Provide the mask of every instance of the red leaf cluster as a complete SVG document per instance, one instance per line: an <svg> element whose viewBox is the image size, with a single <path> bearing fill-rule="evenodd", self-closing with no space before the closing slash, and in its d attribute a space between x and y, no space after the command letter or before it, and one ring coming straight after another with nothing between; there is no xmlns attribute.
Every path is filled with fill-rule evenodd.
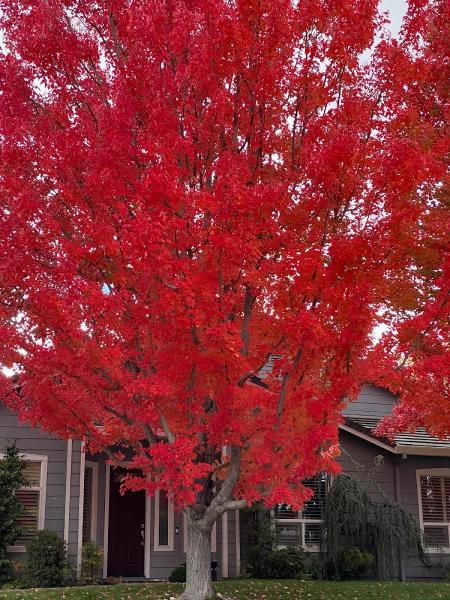
<svg viewBox="0 0 450 600"><path fill-rule="evenodd" d="M412 1L400 40L390 40L376 0L204 0L133 2L122 0L0 0L0 20L5 32L0 60L0 180L0 361L19 375L13 392L7 376L2 383L3 397L27 419L61 436L83 438L92 451L106 450L112 460L142 469L148 479L129 478L127 485L153 491L156 483L174 493L180 506L211 501L213 477L226 478L232 470L222 448L239 448L241 459L235 496L249 501L302 503L308 493L300 482L320 470L335 470L337 426L345 397L353 397L368 378L389 385L404 401L399 410L443 434L450 433L450 418L440 407L449 401L449 95L449 4L442 0ZM259 372L270 356L280 356L263 387L256 385ZM388 333L374 346L373 332L381 324Z"/></svg>

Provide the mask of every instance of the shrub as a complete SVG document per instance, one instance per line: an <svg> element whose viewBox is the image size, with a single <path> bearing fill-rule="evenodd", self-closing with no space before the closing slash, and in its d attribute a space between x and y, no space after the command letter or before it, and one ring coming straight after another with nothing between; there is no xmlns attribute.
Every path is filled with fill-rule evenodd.
<svg viewBox="0 0 450 600"><path fill-rule="evenodd" d="M246 572L251 577L259 578L282 579L293 579L302 577L305 573L304 551L300 547L292 546L283 549L265 550L257 550L252 553L246 563Z"/></svg>
<svg viewBox="0 0 450 600"><path fill-rule="evenodd" d="M34 587L55 587L60 586L64 583L66 570L66 551L64 542L56 533L42 529L29 544L26 551L26 581L29 586Z"/></svg>
<svg viewBox="0 0 450 600"><path fill-rule="evenodd" d="M96 585L101 579L101 572L103 560L103 551L100 546L92 542L86 542L82 548L81 580L82 583L86 585Z"/></svg>
<svg viewBox="0 0 450 600"><path fill-rule="evenodd" d="M186 563L184 563L179 566L174 569L173 569L168 578L170 582L184 583L186 580Z"/></svg>
<svg viewBox="0 0 450 600"><path fill-rule="evenodd" d="M356 547L346 547L340 554L338 560L338 572L341 579L357 579L366 574L371 567L373 567L375 560L373 554L367 551L362 551Z"/></svg>
<svg viewBox="0 0 450 600"><path fill-rule="evenodd" d="M4 456L0 461L0 579L8 577L10 572L10 564L7 554L7 547L13 544L21 534L21 530L18 519L23 509L21 504L15 496L15 491L27 484L23 475L24 462L20 456L18 449L13 445L4 448Z"/></svg>

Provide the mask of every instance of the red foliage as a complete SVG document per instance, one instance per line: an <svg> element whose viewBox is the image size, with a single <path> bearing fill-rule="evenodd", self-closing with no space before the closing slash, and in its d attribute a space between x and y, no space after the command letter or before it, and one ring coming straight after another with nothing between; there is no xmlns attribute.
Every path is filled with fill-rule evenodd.
<svg viewBox="0 0 450 600"><path fill-rule="evenodd" d="M199 0L146 2L73 0L0 0L1 23L6 30L1 58L1 134L0 359L19 372L20 391L10 393L10 379L3 380L4 398L27 419L63 437L82 437L93 451L104 449L159 479L157 484L174 492L179 505L209 502L206 492L213 473L228 473L222 446L241 448L242 463L235 495L250 501L302 503L306 493L300 481L322 469L333 470L340 412L344 398L355 396L362 382L372 377L399 392L414 418L446 434L450 429L449 411L438 410L448 400L449 228L448 198L449 114L449 9L447 1L413 1L400 42L384 34L368 62L360 59L384 26L375 0ZM265 389L250 383L270 354L282 356ZM372 330L383 322L390 333L372 350ZM129 487L144 486L152 493L155 482L129 479Z"/></svg>

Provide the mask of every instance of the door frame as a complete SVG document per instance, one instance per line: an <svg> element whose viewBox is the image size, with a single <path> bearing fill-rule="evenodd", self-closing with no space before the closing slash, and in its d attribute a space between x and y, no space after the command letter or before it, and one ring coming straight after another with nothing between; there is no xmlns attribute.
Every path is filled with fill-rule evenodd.
<svg viewBox="0 0 450 600"><path fill-rule="evenodd" d="M104 525L103 548L103 579L107 579L108 573L108 552L109 530L110 491L111 472L112 466L105 462L105 491L104 514ZM144 545L144 577L148 579L150 578L150 544L151 538L150 534L151 514L151 499L146 493L145 500L145 522Z"/></svg>

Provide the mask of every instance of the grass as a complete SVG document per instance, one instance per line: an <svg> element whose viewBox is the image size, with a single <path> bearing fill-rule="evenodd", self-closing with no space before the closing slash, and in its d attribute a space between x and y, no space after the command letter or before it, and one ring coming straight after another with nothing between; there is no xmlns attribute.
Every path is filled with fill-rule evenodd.
<svg viewBox="0 0 450 600"><path fill-rule="evenodd" d="M255 580L230 580L216 583L216 590L229 600L393 600L450 600L450 583L410 583L346 582L318 582ZM15 590L0 590L0 600L146 600L168 600L181 592L183 586L178 584L168 584L150 583L148 584L121 584L109 586L49 589Z"/></svg>

